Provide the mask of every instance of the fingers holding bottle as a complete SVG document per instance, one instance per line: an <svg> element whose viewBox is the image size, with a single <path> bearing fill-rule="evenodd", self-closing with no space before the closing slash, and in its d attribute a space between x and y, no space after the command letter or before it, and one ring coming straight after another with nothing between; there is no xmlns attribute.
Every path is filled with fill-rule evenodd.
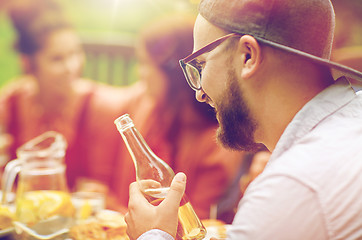
<svg viewBox="0 0 362 240"><path fill-rule="evenodd" d="M145 232L154 229L159 229L166 232L175 238L178 224L178 211L180 203L185 191L186 185L186 175L183 173L178 173L174 178L166 197L160 204L156 206L150 203L147 198L142 192L139 185L135 182L130 185L130 195L128 208L128 212L125 217L125 220L127 224L127 233L131 239L136 239Z"/></svg>

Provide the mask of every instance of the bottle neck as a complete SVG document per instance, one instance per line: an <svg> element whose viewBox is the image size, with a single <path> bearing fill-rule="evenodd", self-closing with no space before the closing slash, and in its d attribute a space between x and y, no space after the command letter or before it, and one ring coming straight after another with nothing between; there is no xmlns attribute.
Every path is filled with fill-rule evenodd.
<svg viewBox="0 0 362 240"><path fill-rule="evenodd" d="M169 187L175 172L162 160L155 155L149 147L146 142L141 135L137 130L128 115L124 115L114 121L126 145L134 163L136 171L136 176L138 183L142 182L142 189L145 190L151 188L160 188ZM157 182L157 185L153 184Z"/></svg>
<svg viewBox="0 0 362 240"><path fill-rule="evenodd" d="M147 144L144 139L138 131L134 126L132 126L124 127L121 132L121 135L129 151L134 162L135 166L137 166L137 162L141 160L149 160L151 156L155 155L154 154Z"/></svg>

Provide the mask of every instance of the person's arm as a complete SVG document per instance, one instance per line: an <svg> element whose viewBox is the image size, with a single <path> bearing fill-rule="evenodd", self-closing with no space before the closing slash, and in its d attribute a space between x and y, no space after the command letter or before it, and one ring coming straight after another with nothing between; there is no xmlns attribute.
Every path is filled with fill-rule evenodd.
<svg viewBox="0 0 362 240"><path fill-rule="evenodd" d="M137 183L135 182L130 185L130 195L128 208L128 212L125 216L125 220L127 224L127 233L131 240L140 239L155 239L166 240L175 238L177 230L178 220L178 211L181 199L185 191L186 183L186 175L183 173L177 173L171 184L170 189L165 199L157 206L151 205L142 193ZM168 233L171 237L169 239ZM140 236L145 233L146 235ZM163 232L168 234L161 233ZM157 229L159 230L152 230Z"/></svg>
<svg viewBox="0 0 362 240"><path fill-rule="evenodd" d="M11 102L9 94L6 94L6 92L3 92L3 89L0 89L0 177L4 169L5 164L11 159L12 151L11 153L12 147L12 145L14 141L14 137L10 134L8 132L8 126L11 121L11 115L12 117L11 111L15 111L15 109L10 109L11 104L9 103Z"/></svg>

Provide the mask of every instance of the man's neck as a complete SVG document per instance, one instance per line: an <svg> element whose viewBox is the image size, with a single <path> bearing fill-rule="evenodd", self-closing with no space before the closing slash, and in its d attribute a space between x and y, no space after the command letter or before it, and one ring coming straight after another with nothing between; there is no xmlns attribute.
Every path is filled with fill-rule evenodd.
<svg viewBox="0 0 362 240"><path fill-rule="evenodd" d="M256 137L267 146L270 151L274 150L276 145L287 126L306 103L334 82L333 78L318 67L311 65L306 65L306 68L298 70L295 69L290 71L286 70L278 74L272 74L270 78L268 78L266 86L263 91L263 101L257 116L259 124L259 128L256 133Z"/></svg>

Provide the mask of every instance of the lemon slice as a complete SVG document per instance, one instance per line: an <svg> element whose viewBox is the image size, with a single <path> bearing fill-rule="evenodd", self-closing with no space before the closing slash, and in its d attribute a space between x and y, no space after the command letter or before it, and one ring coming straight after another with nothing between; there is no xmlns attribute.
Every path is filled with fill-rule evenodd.
<svg viewBox="0 0 362 240"><path fill-rule="evenodd" d="M58 214L64 216L64 215L68 216L70 212L66 210L71 207L70 195L67 194L63 192L50 191L46 191L48 192L45 192L41 202L38 210L38 214L41 219L44 219Z"/></svg>
<svg viewBox="0 0 362 240"><path fill-rule="evenodd" d="M18 220L28 224L35 223L40 220L43 220L55 215L69 216L69 217L73 216L74 212L74 208L69 194L65 192L59 191L51 191L46 190L42 191L33 191L25 193L17 202L17 210Z"/></svg>
<svg viewBox="0 0 362 240"><path fill-rule="evenodd" d="M8 228L12 226L12 222L15 218L15 217L14 213L10 211L8 207L0 205L0 230Z"/></svg>
<svg viewBox="0 0 362 240"><path fill-rule="evenodd" d="M79 211L79 215L78 217L82 220L89 218L92 214L92 207L90 203L86 200L82 206L81 207Z"/></svg>
<svg viewBox="0 0 362 240"><path fill-rule="evenodd" d="M36 208L32 200L24 199L26 198L22 198L18 200L17 201L17 219L22 222L29 223L35 223L37 220L35 209Z"/></svg>

